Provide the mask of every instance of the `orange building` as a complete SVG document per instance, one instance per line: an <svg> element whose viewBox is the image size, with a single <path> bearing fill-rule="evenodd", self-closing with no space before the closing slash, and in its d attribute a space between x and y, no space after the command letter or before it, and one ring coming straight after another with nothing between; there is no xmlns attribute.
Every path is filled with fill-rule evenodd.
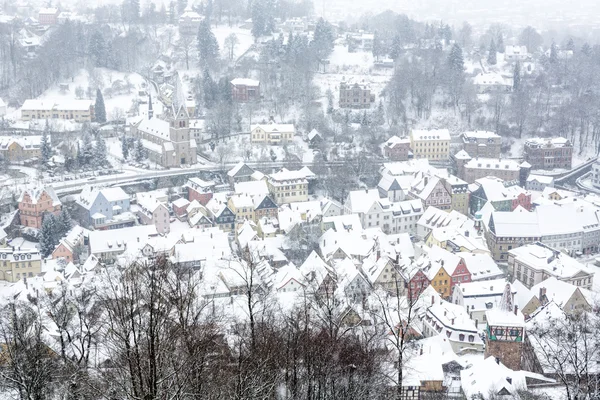
<svg viewBox="0 0 600 400"><path fill-rule="evenodd" d="M22 192L18 200L18 205L21 225L40 229L42 225L43 214L47 212L57 214L61 211L61 203L58 197L52 188L41 188L26 189Z"/></svg>

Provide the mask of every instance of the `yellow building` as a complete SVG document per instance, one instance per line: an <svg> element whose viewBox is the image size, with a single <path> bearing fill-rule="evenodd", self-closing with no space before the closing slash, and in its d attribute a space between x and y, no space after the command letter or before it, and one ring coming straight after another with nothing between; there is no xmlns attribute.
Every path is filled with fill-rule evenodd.
<svg viewBox="0 0 600 400"><path fill-rule="evenodd" d="M412 151L415 159L425 158L431 161L443 161L448 160L449 156L450 135L448 129L442 129L438 130L412 130L410 137Z"/></svg>
<svg viewBox="0 0 600 400"><path fill-rule="evenodd" d="M0 248L0 280L5 280L11 282L15 282L26 277L33 277L39 275L41 272L41 253L36 249L23 249L12 247L8 247L4 248Z"/></svg>
<svg viewBox="0 0 600 400"><path fill-rule="evenodd" d="M432 267L427 276L430 281L430 285L439 293L442 298L448 298L451 294L451 278L442 265L437 271Z"/></svg>
<svg viewBox="0 0 600 400"><path fill-rule="evenodd" d="M251 142L254 143L279 144L292 141L295 134L295 128L293 124L276 124L272 122L270 123L251 126Z"/></svg>
<svg viewBox="0 0 600 400"><path fill-rule="evenodd" d="M270 175L267 180L267 184L269 191L272 195L273 200L278 204L308 201L308 179L315 176L308 168L305 167L297 171L291 171L284 168L278 172Z"/></svg>
<svg viewBox="0 0 600 400"><path fill-rule="evenodd" d="M10 163L20 162L40 157L41 153L41 140L42 136L22 136L12 137L6 136L4 137L0 137L0 155Z"/></svg>
<svg viewBox="0 0 600 400"><path fill-rule="evenodd" d="M24 103L21 109L21 119L25 121L36 119L59 119L74 120L77 122L90 122L94 120L94 104L92 100L69 100L60 102L48 101L43 101L32 99L27 99Z"/></svg>

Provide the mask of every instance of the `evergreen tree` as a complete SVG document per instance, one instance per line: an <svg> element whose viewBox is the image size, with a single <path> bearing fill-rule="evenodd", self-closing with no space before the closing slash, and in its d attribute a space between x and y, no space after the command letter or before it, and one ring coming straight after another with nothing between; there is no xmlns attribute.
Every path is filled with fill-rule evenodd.
<svg viewBox="0 0 600 400"><path fill-rule="evenodd" d="M503 54L505 50L505 46L504 44L502 31L498 33L497 42L497 52L501 53Z"/></svg>
<svg viewBox="0 0 600 400"><path fill-rule="evenodd" d="M187 6L187 0L177 0L177 9L178 15L182 15L184 13Z"/></svg>
<svg viewBox="0 0 600 400"><path fill-rule="evenodd" d="M219 56L219 46L216 38L211 30L209 21L205 18L200 24L197 37L198 41L198 48L200 61L200 65L205 68L208 67L213 66Z"/></svg>
<svg viewBox="0 0 600 400"><path fill-rule="evenodd" d="M395 60L399 57L402 51L402 42L401 38L397 33L393 38L392 43L389 54L392 59Z"/></svg>
<svg viewBox="0 0 600 400"><path fill-rule="evenodd" d="M137 162L140 162L147 158L146 151L146 150L143 145L140 138L139 140L138 138L136 146L135 158Z"/></svg>
<svg viewBox="0 0 600 400"><path fill-rule="evenodd" d="M566 50L574 51L575 50L575 46L574 42L572 38L569 38L569 39L566 46Z"/></svg>
<svg viewBox="0 0 600 400"><path fill-rule="evenodd" d="M126 161L129 156L129 140L124 136L122 137L121 138L121 146L123 159Z"/></svg>
<svg viewBox="0 0 600 400"><path fill-rule="evenodd" d="M332 93L331 89L327 89L326 95L327 99L327 114L332 114L334 110L334 100L333 91Z"/></svg>
<svg viewBox="0 0 600 400"><path fill-rule="evenodd" d="M496 65L497 61L497 48L494 39L492 39L490 44L487 61L489 65Z"/></svg>
<svg viewBox="0 0 600 400"><path fill-rule="evenodd" d="M78 161L81 166L85 166L89 165L92 160L93 154L93 146L91 134L87 131L84 131L83 138L83 143L81 147L82 148L78 148L79 153L79 157Z"/></svg>
<svg viewBox="0 0 600 400"><path fill-rule="evenodd" d="M557 47L554 41L553 41L551 45L550 51L550 55L549 60L550 58L550 63L556 63L558 60L558 52Z"/></svg>
<svg viewBox="0 0 600 400"><path fill-rule="evenodd" d="M516 91L520 90L521 82L520 62L517 62L514 67L513 76L513 90Z"/></svg>
<svg viewBox="0 0 600 400"><path fill-rule="evenodd" d="M252 27L252 33L256 40L260 36L271 34L274 28L274 22L273 13L275 10L275 4L273 4L268 0L254 0L252 3L251 14L253 26Z"/></svg>
<svg viewBox="0 0 600 400"><path fill-rule="evenodd" d="M449 67L453 73L458 73L463 74L464 70L464 60L461 47L456 44L454 44L450 52L448 59Z"/></svg>
<svg viewBox="0 0 600 400"><path fill-rule="evenodd" d="M216 104L217 98L217 91L216 84L210 75L208 69L205 69L204 74L203 82L204 102L204 106L208 109L212 108Z"/></svg>
<svg viewBox="0 0 600 400"><path fill-rule="evenodd" d="M382 100L380 99L379 103L376 110L374 112L372 117L372 121L374 125L379 126L383 125L385 122L385 112Z"/></svg>
<svg viewBox="0 0 600 400"><path fill-rule="evenodd" d="M63 208L60 214L55 220L57 236L61 238L68 234L72 227L72 221L69 213L67 209Z"/></svg>
<svg viewBox="0 0 600 400"><path fill-rule="evenodd" d="M108 165L107 153L107 149L105 141L101 136L102 135L97 135L93 153L94 153L93 158L93 162L95 167L100 168L104 167Z"/></svg>
<svg viewBox="0 0 600 400"><path fill-rule="evenodd" d="M56 228L55 218L53 214L44 215L39 237L40 251L43 257L48 257L53 251L55 247L58 243L58 238L56 238L57 229Z"/></svg>
<svg viewBox="0 0 600 400"><path fill-rule="evenodd" d="M105 123L107 120L106 115L106 111L103 96L101 90L98 88L96 92L96 99L94 111L95 113L95 118L97 122L101 123Z"/></svg>
<svg viewBox="0 0 600 400"><path fill-rule="evenodd" d="M582 45L581 51L584 55L589 56L591 55L591 49L590 45L587 42Z"/></svg>
<svg viewBox="0 0 600 400"><path fill-rule="evenodd" d="M376 30L374 34L372 53L376 61L382 56L385 55L385 51L382 40L378 31Z"/></svg>
<svg viewBox="0 0 600 400"><path fill-rule="evenodd" d="M108 67L108 48L105 40L103 36L100 32L96 31L91 35L89 43L88 50L93 61L96 67Z"/></svg>
<svg viewBox="0 0 600 400"><path fill-rule="evenodd" d="M313 40L310 45L315 55L316 59L320 61L328 58L331 54L333 52L335 36L334 31L332 25L327 22L322 18L320 18L316 25Z"/></svg>
<svg viewBox="0 0 600 400"><path fill-rule="evenodd" d="M176 6L174 1L171 1L169 4L168 20L170 25L175 25L176 21L177 21L176 16Z"/></svg>
<svg viewBox="0 0 600 400"><path fill-rule="evenodd" d="M47 119L46 124L43 133L41 141L40 149L41 153L41 165L43 168L47 168L48 164L52 155L52 149L50 141L49 133L50 129L49 124Z"/></svg>

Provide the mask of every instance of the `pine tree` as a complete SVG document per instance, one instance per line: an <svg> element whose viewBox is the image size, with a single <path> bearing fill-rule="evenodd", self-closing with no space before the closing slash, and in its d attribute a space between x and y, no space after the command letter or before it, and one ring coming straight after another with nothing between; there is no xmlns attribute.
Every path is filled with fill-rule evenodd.
<svg viewBox="0 0 600 400"><path fill-rule="evenodd" d="M89 165L92 160L93 154L93 146L91 134L89 132L85 131L83 135L83 143L79 151L79 160L80 166L85 166Z"/></svg>
<svg viewBox="0 0 600 400"><path fill-rule="evenodd" d="M334 99L333 92L330 90L332 89L327 89L326 95L327 99L327 114L331 115L333 113L334 109Z"/></svg>
<svg viewBox="0 0 600 400"><path fill-rule="evenodd" d="M554 41L553 41L551 45L550 52L550 63L556 63L558 60L557 46L556 45Z"/></svg>
<svg viewBox="0 0 600 400"><path fill-rule="evenodd" d="M464 60L461 47L456 44L454 44L449 54L448 61L450 68L453 73L458 73L462 74L464 71Z"/></svg>
<svg viewBox="0 0 600 400"><path fill-rule="evenodd" d="M498 33L497 42L497 52L501 53L503 54L505 50L505 46L504 44L502 31Z"/></svg>
<svg viewBox="0 0 600 400"><path fill-rule="evenodd" d="M487 61L489 65L496 65L497 61L497 48L494 39L492 39L490 44Z"/></svg>
<svg viewBox="0 0 600 400"><path fill-rule="evenodd" d="M402 51L402 41L401 37L397 34L393 37L391 48L389 54L392 59L395 60L399 57Z"/></svg>
<svg viewBox="0 0 600 400"><path fill-rule="evenodd" d="M121 146L123 158L126 161L129 156L129 142L125 136L121 137Z"/></svg>
<svg viewBox="0 0 600 400"><path fill-rule="evenodd" d="M380 126L384 124L385 122L385 112L382 100L380 99L377 109L374 112L372 118L373 125Z"/></svg>
<svg viewBox="0 0 600 400"><path fill-rule="evenodd" d="M43 219L42 226L40 232L39 241L40 247L40 251L43 257L48 257L53 251L55 247L58 243L58 238L56 238L56 227L55 218L53 214L46 214Z"/></svg>
<svg viewBox="0 0 600 400"><path fill-rule="evenodd" d="M41 153L41 165L43 168L47 168L48 164L52 155L52 149L50 141L49 133L50 129L49 124L47 119L46 124L43 133L41 141L40 149Z"/></svg>
<svg viewBox="0 0 600 400"><path fill-rule="evenodd" d="M67 209L64 207L56 220L56 224L57 236L62 238L67 235L72 228L72 221L69 213Z"/></svg>
<svg viewBox="0 0 600 400"><path fill-rule="evenodd" d="M219 47L217 39L211 30L209 21L205 18L200 24L197 37L198 41L198 48L200 61L200 65L205 68L208 67L213 66L219 56Z"/></svg>
<svg viewBox="0 0 600 400"><path fill-rule="evenodd" d="M184 13L187 6L187 0L177 0L177 9L178 15L182 15Z"/></svg>
<svg viewBox="0 0 600 400"><path fill-rule="evenodd" d="M572 38L569 38L569 39L566 45L566 50L574 51L575 50L575 46L574 42Z"/></svg>
<svg viewBox="0 0 600 400"><path fill-rule="evenodd" d="M216 84L210 75L208 69L205 69L204 72L203 84L204 100L204 106L208 109L212 108L215 104L217 100L217 91Z"/></svg>
<svg viewBox="0 0 600 400"><path fill-rule="evenodd" d="M108 48L105 40L103 36L100 32L96 31L91 35L88 50L91 57L94 61L94 65L97 67L108 67Z"/></svg>
<svg viewBox="0 0 600 400"><path fill-rule="evenodd" d="M317 23L313 37L313 40L310 45L314 52L316 58L320 61L326 59L330 56L333 51L334 47L335 34L332 26L322 18L320 18Z"/></svg>
<svg viewBox="0 0 600 400"><path fill-rule="evenodd" d="M263 0L255 0L251 3L252 5L251 13L252 21L252 34L256 39L261 36L267 33L267 13L265 5Z"/></svg>
<svg viewBox="0 0 600 400"><path fill-rule="evenodd" d="M520 64L518 61L515 65L513 73L513 90L516 91L520 90L521 82Z"/></svg>
<svg viewBox="0 0 600 400"><path fill-rule="evenodd" d="M93 162L96 168L100 168L104 167L108 165L107 153L107 149L106 144L103 138L99 135L97 135L93 153L94 153L93 158Z"/></svg>
<svg viewBox="0 0 600 400"><path fill-rule="evenodd" d="M171 1L169 4L168 20L170 25L175 25L177 19L176 18L176 6L174 1Z"/></svg>
<svg viewBox="0 0 600 400"><path fill-rule="evenodd" d="M106 111L103 96L101 90L98 88L96 92L96 99L94 111L95 113L95 118L97 122L101 123L105 123L107 120L106 115Z"/></svg>
<svg viewBox="0 0 600 400"><path fill-rule="evenodd" d="M590 46L587 42L583 44L581 50L582 53L587 56L591 55L591 48Z"/></svg>
<svg viewBox="0 0 600 400"><path fill-rule="evenodd" d="M376 29L374 35L372 53L376 61L377 60L378 61L380 57L384 55L385 51L383 47L383 43L379 33Z"/></svg>
<svg viewBox="0 0 600 400"><path fill-rule="evenodd" d="M138 138L136 146L135 158L137 162L141 162L142 161L146 158L146 150L143 145L140 138L139 140Z"/></svg>

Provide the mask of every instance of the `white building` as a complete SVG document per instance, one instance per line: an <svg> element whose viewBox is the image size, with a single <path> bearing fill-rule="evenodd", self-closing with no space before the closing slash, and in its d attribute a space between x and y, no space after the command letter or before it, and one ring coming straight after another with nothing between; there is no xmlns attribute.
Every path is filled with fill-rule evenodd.
<svg viewBox="0 0 600 400"><path fill-rule="evenodd" d="M509 92L512 88L512 84L511 79L504 77L498 73L491 72L485 73L482 72L473 78L473 83L477 88L480 93L501 92Z"/></svg>
<svg viewBox="0 0 600 400"><path fill-rule="evenodd" d="M487 310L500 307L503 303L503 296L507 285L511 285L503 278L494 280L482 281L463 283L459 283L454 287L451 299L452 303L463 306L471 319L480 330L487 324L486 314Z"/></svg>
<svg viewBox="0 0 600 400"><path fill-rule="evenodd" d="M449 228L453 227L460 228L468 221L468 217L456 211L452 210L449 212L440 209L434 206L430 206L425 211L416 224L417 228L417 236L421 239L425 239L433 229L440 228Z"/></svg>
<svg viewBox="0 0 600 400"><path fill-rule="evenodd" d="M526 46L518 46L506 45L505 50L504 57L505 61L516 62L520 62L527 61L530 56Z"/></svg>
<svg viewBox="0 0 600 400"><path fill-rule="evenodd" d="M292 141L296 131L293 124L278 124L271 122L267 124L251 125L251 143L263 143L275 145Z"/></svg>
<svg viewBox="0 0 600 400"><path fill-rule="evenodd" d="M548 176L540 175L530 174L527 179L525 189L532 191L544 191L544 189L548 187L553 188L554 186L554 179L552 176Z"/></svg>
<svg viewBox="0 0 600 400"><path fill-rule="evenodd" d="M591 289L592 286L594 273L586 266L569 256L555 249L538 242L533 244L520 247L509 251L508 256L508 270L516 280L521 281L526 287L530 288L551 277L564 281L585 289Z"/></svg>

